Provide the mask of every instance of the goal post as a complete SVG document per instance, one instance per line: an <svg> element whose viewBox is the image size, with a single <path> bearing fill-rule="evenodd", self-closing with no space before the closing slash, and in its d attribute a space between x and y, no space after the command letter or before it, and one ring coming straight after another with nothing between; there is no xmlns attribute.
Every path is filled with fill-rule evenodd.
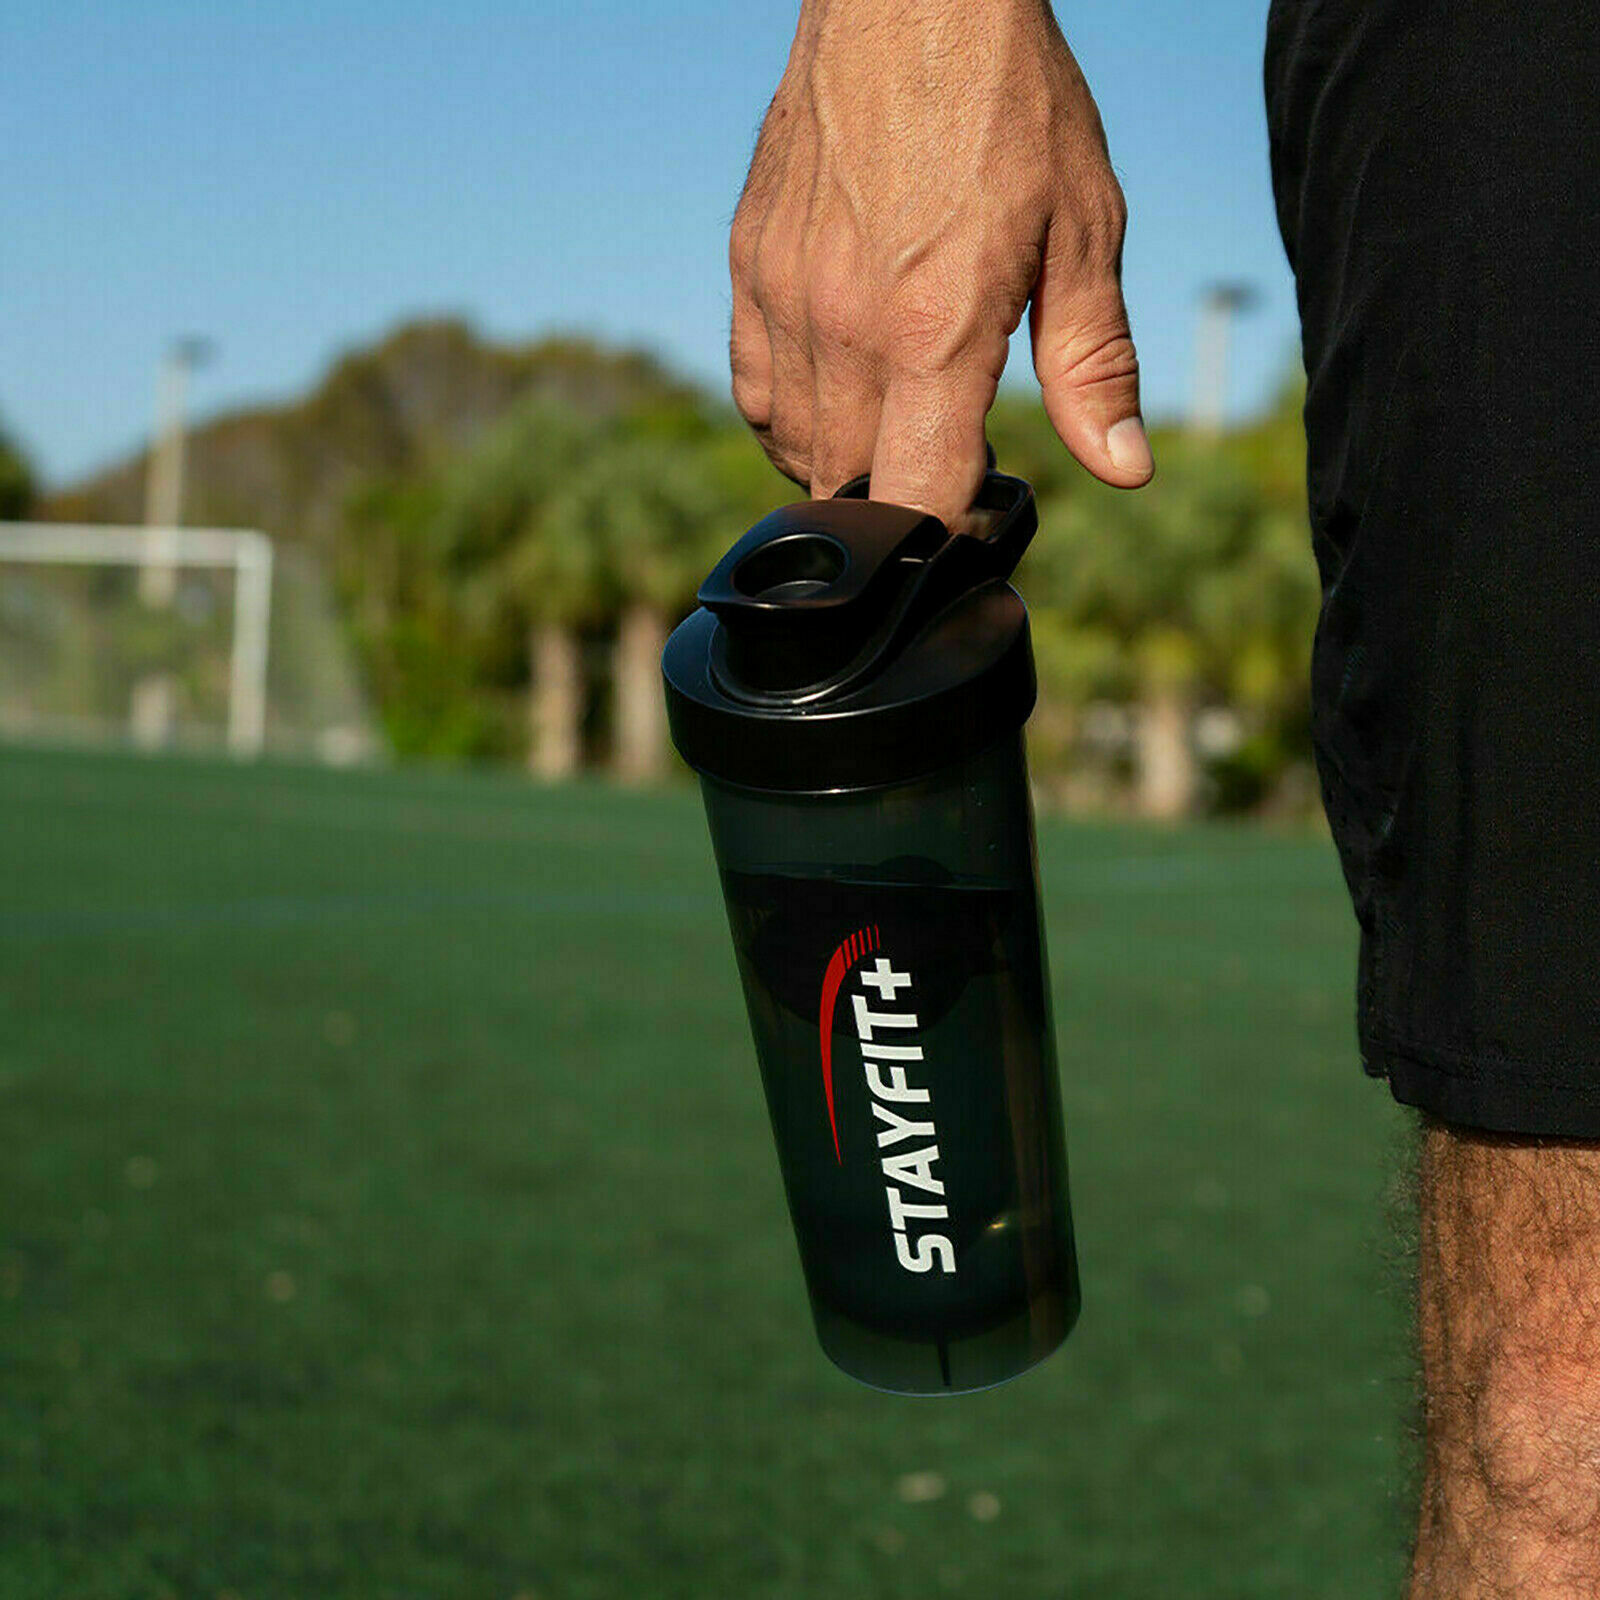
<svg viewBox="0 0 1600 1600"><path fill-rule="evenodd" d="M241 758L257 758L266 747L267 693L273 595L274 547L268 536L253 530L0 522L0 572L15 564L139 569L139 573L188 567L232 570L233 579L232 621L227 690L225 742L231 752Z"/></svg>

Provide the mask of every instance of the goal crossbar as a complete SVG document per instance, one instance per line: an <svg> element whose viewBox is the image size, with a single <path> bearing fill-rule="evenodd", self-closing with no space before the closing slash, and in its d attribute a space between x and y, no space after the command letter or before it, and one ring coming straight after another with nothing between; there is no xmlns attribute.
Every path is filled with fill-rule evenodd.
<svg viewBox="0 0 1600 1600"><path fill-rule="evenodd" d="M231 567L235 574L235 609L230 673L227 742L231 751L245 757L259 756L265 744L273 547L270 537L256 530L0 522L0 562L148 567L153 565Z"/></svg>

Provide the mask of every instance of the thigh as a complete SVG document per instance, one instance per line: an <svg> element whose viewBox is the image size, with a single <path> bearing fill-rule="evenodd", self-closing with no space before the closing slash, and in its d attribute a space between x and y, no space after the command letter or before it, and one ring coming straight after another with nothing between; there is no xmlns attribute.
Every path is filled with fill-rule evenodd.
<svg viewBox="0 0 1600 1600"><path fill-rule="evenodd" d="M1274 183L1281 227L1296 273L1307 375L1308 491L1324 597L1312 660L1313 724L1324 795L1362 931L1359 1018L1364 1063L1403 1099L1459 1124L1534 1134L1600 1135L1600 994L1592 954L1600 926L1600 415L1593 390L1600 367L1600 42L1583 9L1534 0L1511 11L1499 4L1344 0L1275 0L1266 66Z"/></svg>

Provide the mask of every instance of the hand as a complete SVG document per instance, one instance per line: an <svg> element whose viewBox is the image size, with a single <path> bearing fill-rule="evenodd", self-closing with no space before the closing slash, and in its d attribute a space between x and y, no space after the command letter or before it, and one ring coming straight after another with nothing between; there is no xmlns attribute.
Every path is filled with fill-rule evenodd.
<svg viewBox="0 0 1600 1600"><path fill-rule="evenodd" d="M734 401L780 469L820 498L870 469L873 498L919 507L951 521L968 507L985 468L984 422L1007 358L1008 340L1030 302L1033 360L1051 423L1074 457L1105 483L1134 488L1150 479L1153 464L1139 412L1137 359L1119 284L1126 211L1095 104L1045 0L805 0L790 60L765 120L730 236L733 301L731 352Z"/></svg>

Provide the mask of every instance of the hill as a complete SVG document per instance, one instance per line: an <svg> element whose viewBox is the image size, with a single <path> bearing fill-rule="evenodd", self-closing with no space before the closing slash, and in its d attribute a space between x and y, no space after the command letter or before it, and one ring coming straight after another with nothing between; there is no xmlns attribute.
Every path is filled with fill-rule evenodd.
<svg viewBox="0 0 1600 1600"><path fill-rule="evenodd" d="M523 400L543 399L591 415L605 415L651 400L688 393L653 357L637 351L606 349L581 338L549 338L516 346L484 340L464 319L440 318L407 322L373 345L340 355L308 396L296 402L229 412L191 430L186 443L185 523L256 526L271 533L325 543L337 534L351 492L365 482L426 472L467 449L506 411ZM148 452L144 451L44 500L39 513L53 520L135 522L142 519Z"/></svg>

